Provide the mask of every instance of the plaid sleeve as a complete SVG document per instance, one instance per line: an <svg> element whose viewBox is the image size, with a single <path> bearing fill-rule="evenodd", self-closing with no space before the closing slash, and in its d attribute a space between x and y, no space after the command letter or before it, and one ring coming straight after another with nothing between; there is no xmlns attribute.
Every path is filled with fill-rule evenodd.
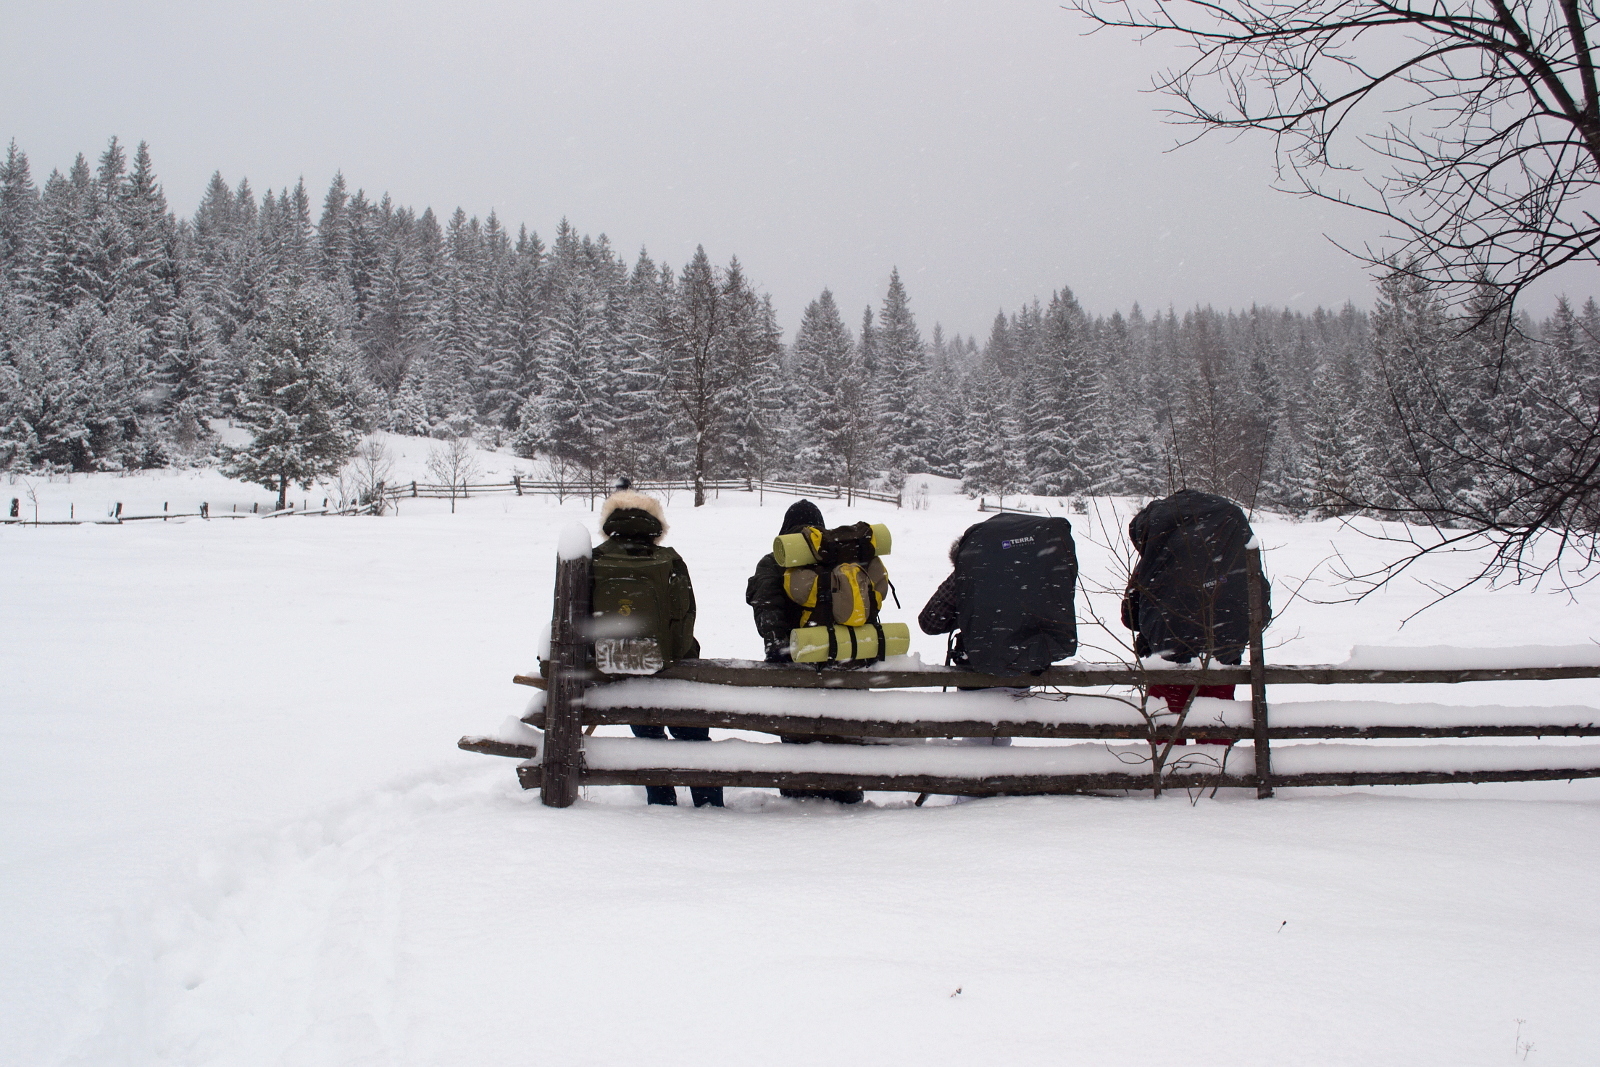
<svg viewBox="0 0 1600 1067"><path fill-rule="evenodd" d="M953 572L941 584L918 616L918 623L924 633L931 634L948 633L956 628L958 613L958 605L955 573Z"/></svg>

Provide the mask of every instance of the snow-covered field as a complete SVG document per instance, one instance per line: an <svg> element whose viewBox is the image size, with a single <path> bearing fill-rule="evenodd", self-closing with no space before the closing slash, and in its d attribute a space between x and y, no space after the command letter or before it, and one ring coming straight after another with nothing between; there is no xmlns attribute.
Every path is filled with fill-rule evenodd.
<svg viewBox="0 0 1600 1067"><path fill-rule="evenodd" d="M595 520L585 501L498 497L405 503L397 518L310 518L0 529L0 1064L856 1064L1592 1064L1600 1052L1600 785L1592 782L1282 793L1278 799L1017 798L911 808L907 797L879 793L859 809L731 790L728 810L645 808L641 789L596 787L575 809L550 811L516 787L511 762L458 752L454 740L518 714L531 691L512 687L547 619L556 540L565 523ZM1381 546L1335 524L1258 521L1281 611L1271 656L1281 662L1342 662L1353 646L1576 646L1600 636L1600 595L1475 590L1398 627L1430 594L1412 581L1359 604L1335 603L1322 564L1337 546L1350 560L1375 559ZM742 589L790 499L730 494L697 511L681 493L668 504L669 537L693 570L707 655L758 656ZM41 510L189 510L268 500L268 494L202 471L32 483ZM890 566L908 622L945 573L948 542L978 516L972 500L933 492L928 510L822 505L829 520L887 521L896 535ZM1594 681L1274 692L1275 700L1348 699L1543 706L1600 704ZM1079 533L1085 577L1109 575L1107 554ZM913 651L939 662L943 640L914 634ZM1448 579L1471 562L1433 563L1423 576ZM516 461L485 456L500 481Z"/></svg>

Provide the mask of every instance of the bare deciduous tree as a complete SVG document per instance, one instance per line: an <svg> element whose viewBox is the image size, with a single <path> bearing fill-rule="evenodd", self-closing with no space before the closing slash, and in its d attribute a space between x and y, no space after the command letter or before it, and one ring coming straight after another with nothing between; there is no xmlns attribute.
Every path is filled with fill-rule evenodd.
<svg viewBox="0 0 1600 1067"><path fill-rule="evenodd" d="M1423 5L1387 0L1071 0L1070 7L1100 25L1176 36L1193 49L1193 60L1158 77L1157 87L1175 100L1174 118L1205 131L1261 130L1276 138L1282 177L1288 190L1357 207L1384 220L1401 246L1358 253L1376 268L1403 263L1405 271L1464 296L1487 281L1508 307L1533 281L1570 262L1600 264L1600 221L1595 214L1600 186L1600 100L1590 39L1597 17L1593 0L1447 0ZM1366 161L1375 152L1384 172L1353 190L1338 181Z"/></svg>
<svg viewBox="0 0 1600 1067"><path fill-rule="evenodd" d="M1399 353L1382 352L1377 397L1386 411L1376 420L1389 461L1368 485L1346 487L1332 504L1432 527L1425 535L1402 534L1403 557L1361 577L1370 592L1430 552L1487 549L1487 563L1467 582L1438 590L1442 596L1477 581L1559 574L1566 585L1600 574L1600 402L1593 366L1560 382L1544 372L1547 359L1521 337L1513 309L1530 284L1568 264L1600 265L1600 102L1591 38L1598 18L1594 0L1442 0L1422 6L1395 0L1070 0L1070 6L1100 26L1176 37L1192 50L1191 62L1158 76L1156 87L1174 99L1173 118L1204 132L1262 131L1274 138L1285 189L1351 206L1383 220L1396 247L1354 252L1386 278L1383 303L1403 326L1429 300L1458 309L1445 332ZM1354 174L1372 162L1377 176L1355 182Z"/></svg>
<svg viewBox="0 0 1600 1067"><path fill-rule="evenodd" d="M458 489L464 497L467 484L482 471L473 450L471 437L452 437L442 445L431 448L426 468L440 483L450 486L451 513L455 513L455 502Z"/></svg>
<svg viewBox="0 0 1600 1067"><path fill-rule="evenodd" d="M725 272L713 268L702 247L684 270L677 295L663 302L657 329L664 359L661 387L673 411L687 429L696 508L704 504L707 472L732 436L741 390L766 356L775 355L777 339L761 327L760 304L746 282L736 259Z"/></svg>
<svg viewBox="0 0 1600 1067"><path fill-rule="evenodd" d="M373 515L382 515L389 504L383 492L393 472L393 456L380 437L373 436L364 442L339 477L339 488L342 506L352 505L371 509Z"/></svg>

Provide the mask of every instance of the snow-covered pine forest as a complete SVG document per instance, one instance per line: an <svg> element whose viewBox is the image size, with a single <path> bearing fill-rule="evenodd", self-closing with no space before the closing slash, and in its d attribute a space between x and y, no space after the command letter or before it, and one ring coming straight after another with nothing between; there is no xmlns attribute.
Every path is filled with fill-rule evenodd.
<svg viewBox="0 0 1600 1067"><path fill-rule="evenodd" d="M1513 442L1532 454L1568 447L1573 411L1592 410L1600 379L1600 306L1559 302L1548 320L1478 318L1397 273L1381 285L1376 306L1304 313L1270 309L1090 313L1066 289L997 316L986 339L919 328L911 295L895 270L881 301L857 313L825 290L804 309L786 346L778 311L736 257L719 267L701 250L683 267L624 255L563 221L548 245L534 232L456 210L447 220L353 190L337 175L317 210L304 184L263 194L215 175L193 216L180 218L166 202L146 145L132 156L114 139L93 166L83 157L37 186L25 153L12 143L0 174L0 469L110 471L204 463L217 452L208 419L247 416L269 338L290 323L323 339L328 433L372 430L476 439L597 477L788 476L852 486L918 471L963 478L968 493L1157 494L1182 483L1292 512L1330 514L1407 489L1391 445L1403 419L1432 411L1457 435ZM1428 505L1448 514L1450 493L1483 494L1482 477L1430 481ZM1408 413L1388 400L1408 392L1427 401ZM1505 359L1483 360L1486 345L1505 349ZM1065 276L1094 265L1063 263Z"/></svg>

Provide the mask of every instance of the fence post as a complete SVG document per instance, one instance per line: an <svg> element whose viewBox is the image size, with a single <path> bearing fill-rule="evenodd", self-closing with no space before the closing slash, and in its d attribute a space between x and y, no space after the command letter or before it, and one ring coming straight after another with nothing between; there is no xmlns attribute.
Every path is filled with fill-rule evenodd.
<svg viewBox="0 0 1600 1067"><path fill-rule="evenodd" d="M520 475L514 475L513 480L513 484L515 488L516 495L520 497L523 493L521 484Z"/></svg>
<svg viewBox="0 0 1600 1067"><path fill-rule="evenodd" d="M414 499L417 495L417 484L415 480L412 480L411 485L411 495Z"/></svg>
<svg viewBox="0 0 1600 1067"><path fill-rule="evenodd" d="M1260 551L1258 547L1249 547L1247 551L1248 594L1250 613L1250 660L1253 728L1258 798L1271 798L1274 792L1272 784L1262 629L1265 612L1264 587Z"/></svg>
<svg viewBox="0 0 1600 1067"><path fill-rule="evenodd" d="M578 798L581 770L581 716L576 702L584 688L587 672L587 641L584 625L590 614L590 592L591 558L586 554L576 559L558 559L552 626L551 654L542 757L541 801L545 806L568 807Z"/></svg>

